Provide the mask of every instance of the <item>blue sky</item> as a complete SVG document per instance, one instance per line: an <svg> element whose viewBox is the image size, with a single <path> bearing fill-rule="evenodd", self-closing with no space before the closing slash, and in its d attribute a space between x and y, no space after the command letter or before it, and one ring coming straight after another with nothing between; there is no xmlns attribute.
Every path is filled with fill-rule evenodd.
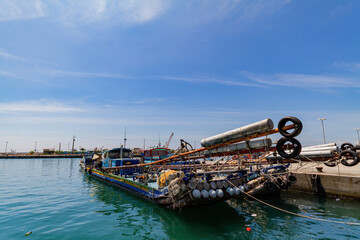
<svg viewBox="0 0 360 240"><path fill-rule="evenodd" d="M86 148L119 146L123 140L125 125L127 129L128 147L142 147L145 138L147 147L157 145L159 133L163 144L173 131L175 135L170 147L177 148L180 137L198 146L202 138L270 117L276 124L284 116L296 116L303 121L304 129L299 138L303 145L322 144L322 134L320 117L326 117L325 128L327 142L357 142L356 128L360 128L360 26L360 1L273 1L235 0L231 1L131 0L116 1L106 0L29 1L25 0L13 1L0 0L0 151L5 151L5 142L8 141L8 150L28 151L33 149L36 141L39 149L57 146L61 141L63 149L67 149L72 136L76 136L76 147L82 146Z"/></svg>

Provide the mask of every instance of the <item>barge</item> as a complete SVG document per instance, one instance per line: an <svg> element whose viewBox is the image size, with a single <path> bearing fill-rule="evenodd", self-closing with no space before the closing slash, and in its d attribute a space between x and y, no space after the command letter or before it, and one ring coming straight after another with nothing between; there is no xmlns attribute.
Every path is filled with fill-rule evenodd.
<svg viewBox="0 0 360 240"><path fill-rule="evenodd" d="M288 171L289 165L280 164L262 165L256 164L263 160L270 151L277 151L282 157L293 157L301 151L301 145L294 137L300 133L302 126L300 120L291 117L279 122L278 129L273 129L273 120L267 119L202 140L202 148L194 150L188 143L182 140L179 148L172 156L148 163L142 163L141 159L131 157L131 150L122 147L113 149L91 157L85 157L80 163L82 169L90 175L113 184L125 190L129 191L157 204L174 209L212 204L231 199L239 199L251 195L255 196L279 193L284 189L289 187L296 182L296 177ZM277 142L276 146L272 146L272 141L268 138L257 140L252 139L280 132L286 135L288 129L294 129L293 134L285 137L283 141ZM254 155L258 158L249 163L248 154ZM289 121L294 124L285 127L285 125ZM262 158L259 153L263 153ZM202 158L203 163L199 163Z"/></svg>

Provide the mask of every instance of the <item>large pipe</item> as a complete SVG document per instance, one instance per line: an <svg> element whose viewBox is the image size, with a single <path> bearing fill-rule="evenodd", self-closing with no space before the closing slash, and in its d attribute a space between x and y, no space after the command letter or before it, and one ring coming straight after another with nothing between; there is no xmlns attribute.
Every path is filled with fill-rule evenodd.
<svg viewBox="0 0 360 240"><path fill-rule="evenodd" d="M272 130L274 128L274 124L272 120L270 119L264 119L264 120L244 126L233 130L229 131L210 137L201 140L201 145L204 147L209 147L224 143L225 143L256 134L263 132Z"/></svg>
<svg viewBox="0 0 360 240"><path fill-rule="evenodd" d="M329 147L309 148L302 149L301 153L302 151L302 153L305 152L320 151L334 151L339 152L339 147L337 146L331 146Z"/></svg>
<svg viewBox="0 0 360 240"><path fill-rule="evenodd" d="M271 147L272 143L272 141L270 138L266 138L264 139L254 140L247 142L249 143L243 142L235 144L228 145L226 146L220 147L206 151L205 150L205 155L212 154L222 153L231 152L241 151L246 150L257 149L262 148Z"/></svg>
<svg viewBox="0 0 360 240"><path fill-rule="evenodd" d="M323 144L311 146L303 147L303 149L312 148L319 148L328 147L337 146L336 143L330 143L326 144Z"/></svg>
<svg viewBox="0 0 360 240"><path fill-rule="evenodd" d="M317 151L301 152L298 157L301 158L307 157L309 158L326 157L334 157L336 152L336 151L331 150L333 151ZM280 156L270 156L266 158L269 160L271 160L284 159Z"/></svg>

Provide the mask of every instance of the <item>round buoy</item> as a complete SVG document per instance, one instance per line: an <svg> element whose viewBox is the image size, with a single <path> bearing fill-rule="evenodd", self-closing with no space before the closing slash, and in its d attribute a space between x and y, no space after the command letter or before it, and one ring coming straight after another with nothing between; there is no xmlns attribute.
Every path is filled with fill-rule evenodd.
<svg viewBox="0 0 360 240"><path fill-rule="evenodd" d="M203 185L204 189L206 190L210 190L210 184L208 182L204 182Z"/></svg>
<svg viewBox="0 0 360 240"><path fill-rule="evenodd" d="M201 198L201 194L200 190L196 189L192 191L192 196L196 199L200 199Z"/></svg>
<svg viewBox="0 0 360 240"><path fill-rule="evenodd" d="M235 195L234 194L234 191L232 187L228 187L226 190L227 194L231 196Z"/></svg>
<svg viewBox="0 0 360 240"><path fill-rule="evenodd" d="M214 189L210 189L209 192L209 196L211 199L215 199L217 196L217 194L215 190Z"/></svg>
<svg viewBox="0 0 360 240"><path fill-rule="evenodd" d="M251 231L251 229L252 228L248 227L247 226L246 231Z"/></svg>
<svg viewBox="0 0 360 240"><path fill-rule="evenodd" d="M218 198L223 198L224 194L224 193L221 189L217 189L216 192Z"/></svg>
<svg viewBox="0 0 360 240"><path fill-rule="evenodd" d="M213 182L210 182L210 187L215 190L217 189L217 185L215 181L211 181Z"/></svg>
<svg viewBox="0 0 360 240"><path fill-rule="evenodd" d="M217 188L221 188L219 189L223 188L223 186L222 181L217 181L216 184L217 184Z"/></svg>
<svg viewBox="0 0 360 240"><path fill-rule="evenodd" d="M203 191L204 187L203 182L198 182L196 186L197 189L201 191L202 189Z"/></svg>
<svg viewBox="0 0 360 240"><path fill-rule="evenodd" d="M201 191L201 194L202 198L207 199L209 198L209 192L208 191L204 189L204 190Z"/></svg>
<svg viewBox="0 0 360 240"><path fill-rule="evenodd" d="M241 193L240 189L237 187L232 188L234 189L234 194L235 196L239 196Z"/></svg>
<svg viewBox="0 0 360 240"><path fill-rule="evenodd" d="M229 186L228 182L226 180L222 181L222 183L224 188L228 188Z"/></svg>

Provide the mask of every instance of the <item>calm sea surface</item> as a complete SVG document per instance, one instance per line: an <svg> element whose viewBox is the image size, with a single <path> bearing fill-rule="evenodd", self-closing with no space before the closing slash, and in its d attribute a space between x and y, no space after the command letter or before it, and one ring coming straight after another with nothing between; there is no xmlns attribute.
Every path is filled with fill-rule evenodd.
<svg viewBox="0 0 360 240"><path fill-rule="evenodd" d="M360 226L353 226L335 223L321 222L294 216L272 209L257 202L244 200L191 209L184 209L180 212L160 207L114 187L106 183L83 174L79 168L78 159L30 159L0 160L0 240L25 239L84 239L88 240L93 239L360 239ZM293 212L339 221L360 222L360 201L328 199L324 202L311 195L301 194L296 195L284 192L280 199L276 197L265 200L272 204ZM27 231L33 231L30 236L24 237ZM251 231L245 230L249 226Z"/></svg>

